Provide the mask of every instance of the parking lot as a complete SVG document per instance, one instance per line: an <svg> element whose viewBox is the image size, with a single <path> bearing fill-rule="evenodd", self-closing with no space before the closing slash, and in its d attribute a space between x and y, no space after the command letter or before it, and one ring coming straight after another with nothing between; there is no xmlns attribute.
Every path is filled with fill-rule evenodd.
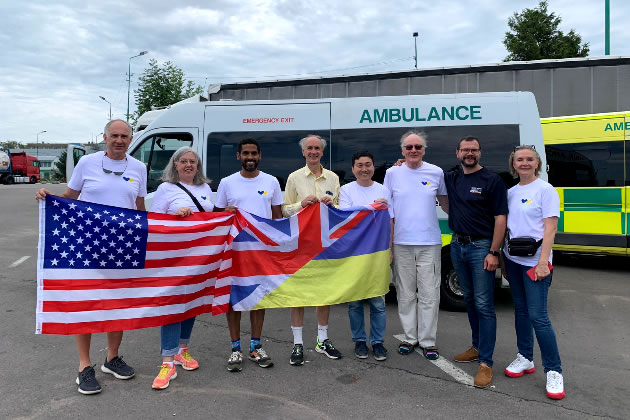
<svg viewBox="0 0 630 420"><path fill-rule="evenodd" d="M129 381L116 380L99 372L107 343L103 334L93 336L92 357L103 392L92 397L78 394L75 381L78 358L72 337L35 335L37 228L38 208L33 197L38 185L0 185L0 310L2 314L0 350L4 362L0 384L0 418L129 418L344 418L585 418L598 417L630 419L630 258L562 256L553 261L556 269L549 297L549 313L558 338L563 367L567 397L557 402L545 397L545 377L537 347L535 351L536 373L517 379L507 378L502 371L517 355L510 292L503 289L496 297L498 326L493 387L483 390L475 389L466 382L476 373L476 364L451 364L452 357L470 346L470 332L465 313L441 311L438 326L439 363L430 362L417 353L407 356L398 355L396 335L402 333L394 301L387 303L388 320L386 342L390 357L383 362L355 359L345 304L332 307L329 334L345 358L331 361L313 350L317 329L314 310L307 308L304 331L307 364L299 368L288 365L292 342L288 309L267 311L262 343L276 363L272 369L262 369L247 360L242 373L231 373L225 368L231 344L224 316L203 315L197 318L190 349L202 366L195 372L178 371L178 376L164 392L150 389L160 363L158 328L126 332L120 352L136 370L137 376ZM249 326L244 316L242 341L249 341ZM66 185L48 185L50 191L61 193Z"/></svg>

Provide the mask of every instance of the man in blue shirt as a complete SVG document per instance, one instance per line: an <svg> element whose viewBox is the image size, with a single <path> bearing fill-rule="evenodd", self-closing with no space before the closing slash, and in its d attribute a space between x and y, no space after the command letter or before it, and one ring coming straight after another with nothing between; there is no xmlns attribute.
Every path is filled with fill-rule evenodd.
<svg viewBox="0 0 630 420"><path fill-rule="evenodd" d="M454 232L451 244L451 256L465 300L472 333L472 346L466 351L455 356L455 362L468 362L479 361L479 368L474 380L475 387L486 388L492 381L492 359L496 338L496 316L494 306L494 287L495 271L499 263L499 250L505 234L508 209L506 187L499 176L480 165L481 149L479 140L474 137L464 137L458 144L456 154L462 165L455 171L444 174L448 197L449 228Z"/></svg>

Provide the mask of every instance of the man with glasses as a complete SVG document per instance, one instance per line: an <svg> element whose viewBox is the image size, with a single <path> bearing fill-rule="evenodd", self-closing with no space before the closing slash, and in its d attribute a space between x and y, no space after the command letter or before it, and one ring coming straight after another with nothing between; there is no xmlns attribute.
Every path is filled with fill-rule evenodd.
<svg viewBox="0 0 630 420"><path fill-rule="evenodd" d="M436 199L444 210L449 211L443 172L438 166L423 161L427 146L425 133L412 130L404 133L400 140L402 153L406 161L399 166L393 166L386 171L384 186L391 192L393 216L392 248L399 316L405 337L398 350L400 354L406 355L411 354L416 346L420 346L425 357L430 360L438 359L439 355L436 340L440 292L442 240L436 210Z"/></svg>
<svg viewBox="0 0 630 420"><path fill-rule="evenodd" d="M445 179L449 203L449 227L453 233L451 245L451 257L466 304L470 326L472 331L472 347L454 357L455 362L479 362L479 368L474 380L474 387L484 388L492 383L492 359L496 338L496 317L494 305L494 291L495 271L499 263L499 250L505 234L507 213L508 213L506 187L499 176L480 165L481 149L479 140L475 137L470 136L460 139L456 151L456 155L462 165L457 170L446 174Z"/></svg>
<svg viewBox="0 0 630 420"><path fill-rule="evenodd" d="M273 176L259 170L258 166L262 156L258 142L254 139L247 138L240 141L236 157L241 163L241 170L221 180L218 188L214 211L233 211L237 208L260 217L268 219L277 219L282 218L281 206L283 201L282 193L278 180ZM261 367L265 368L273 366L273 362L262 347L261 338L265 314L264 309L250 311L251 335L249 351L249 359L255 362ZM232 372L240 372L242 368L242 361L243 357L241 348L240 335L241 312L233 310L230 304L227 315L228 326L232 342L232 352L228 360L227 369Z"/></svg>
<svg viewBox="0 0 630 420"><path fill-rule="evenodd" d="M66 190L61 196L67 198L100 204L145 211L144 197L146 196L147 172L144 164L126 153L132 139L132 127L124 120L111 120L104 128L104 139L106 151L83 156L77 164ZM100 393L102 389L95 376L90 357L91 334L74 335L79 355L79 371L76 382L79 386L77 391L83 394L91 394ZM107 332L107 355L105 361L101 367L101 371L112 375L119 379L131 379L135 374L134 370L123 361L118 352L123 336L123 331ZM43 188L36 193L36 199L43 200L49 192ZM66 159L72 159L71 155Z"/></svg>

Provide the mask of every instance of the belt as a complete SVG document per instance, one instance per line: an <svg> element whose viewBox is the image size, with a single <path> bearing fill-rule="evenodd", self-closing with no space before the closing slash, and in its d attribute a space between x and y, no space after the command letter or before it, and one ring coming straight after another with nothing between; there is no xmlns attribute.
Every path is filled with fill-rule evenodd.
<svg viewBox="0 0 630 420"><path fill-rule="evenodd" d="M485 237L481 236L475 236L463 235L455 233L453 235L453 240L461 244L468 244L481 240L491 240L492 238Z"/></svg>

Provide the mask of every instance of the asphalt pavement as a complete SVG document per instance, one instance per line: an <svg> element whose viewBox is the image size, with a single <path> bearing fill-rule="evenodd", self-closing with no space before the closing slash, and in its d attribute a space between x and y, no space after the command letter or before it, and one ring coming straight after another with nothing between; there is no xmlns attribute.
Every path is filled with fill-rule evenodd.
<svg viewBox="0 0 630 420"><path fill-rule="evenodd" d="M178 370L178 376L165 391L151 390L151 384L161 362L159 328L125 332L120 354L137 371L136 377L125 382L99 372L106 353L105 334L93 335L91 356L104 392L91 396L79 395L75 382L78 360L73 337L35 334L36 273L38 208L33 197L38 185L0 185L0 332L0 355L4 362L0 379L0 418L228 418L294 419L409 418L571 418L630 418L630 258L561 257L554 261L555 271L549 299L549 313L557 335L564 372L566 399L553 402L545 396L545 377L537 346L535 352L536 373L516 379L506 377L502 371L516 356L513 310L509 292L503 289L496 297L498 326L493 386L481 391L467 384L478 365L451 363L452 357L470 346L470 331L465 313L441 311L438 326L439 363L432 363L417 353L402 357L396 350L401 329L394 300L387 303L388 320L386 342L390 357L383 362L355 359L345 304L332 307L328 334L345 357L331 361L313 350L317 329L314 309L307 309L304 329L306 364L298 368L288 364L292 343L288 309L267 310L262 343L276 365L265 370L245 359L242 373L227 372L226 363L231 349L225 316L198 316L189 350L201 365L197 371ZM248 316L242 318L242 342L249 343ZM61 193L65 185L45 185L51 192Z"/></svg>

